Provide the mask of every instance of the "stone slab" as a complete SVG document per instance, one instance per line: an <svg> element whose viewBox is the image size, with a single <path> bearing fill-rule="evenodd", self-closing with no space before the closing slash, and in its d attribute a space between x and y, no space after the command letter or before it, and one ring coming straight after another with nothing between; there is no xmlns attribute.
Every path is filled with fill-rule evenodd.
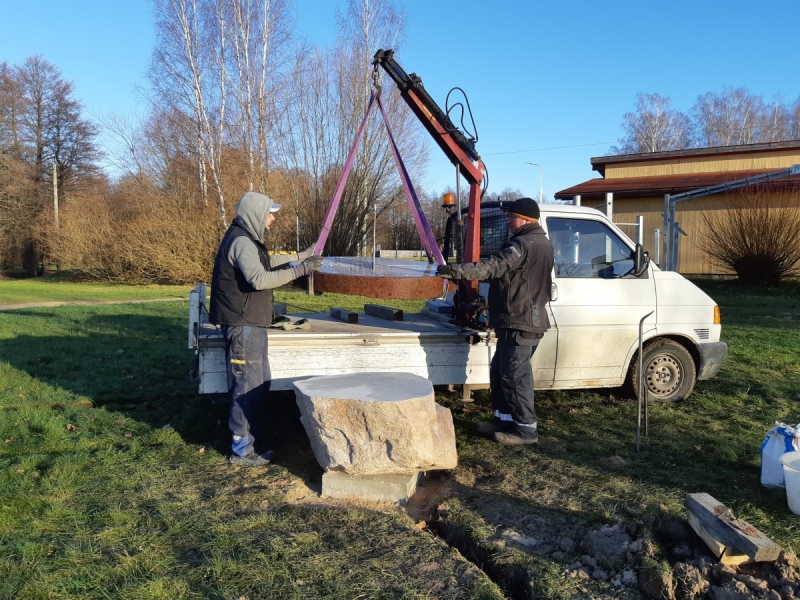
<svg viewBox="0 0 800 600"><path fill-rule="evenodd" d="M395 473L387 474L350 475L343 473L331 471L323 474L322 481L322 496L337 498L355 497L372 500L404 503L415 493L420 473L416 471L404 474Z"/></svg>
<svg viewBox="0 0 800 600"><path fill-rule="evenodd" d="M359 474L407 473L414 471L443 470L455 468L457 464L454 427L451 412L435 403L432 385L428 379L407 373L367 372L344 375L315 377L295 382L296 398L303 424L318 462L325 471L342 472L352 475Z"/></svg>

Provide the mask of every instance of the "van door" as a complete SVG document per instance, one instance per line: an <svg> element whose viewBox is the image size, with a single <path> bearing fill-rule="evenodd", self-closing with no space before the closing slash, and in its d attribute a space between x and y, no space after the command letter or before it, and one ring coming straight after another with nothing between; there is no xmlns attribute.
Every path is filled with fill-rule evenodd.
<svg viewBox="0 0 800 600"><path fill-rule="evenodd" d="M627 373L627 360L638 339L639 320L646 314L656 308L655 285L649 269L639 277L633 277L633 247L601 219L547 216L546 227L554 249L554 282L557 298L550 303L558 335L554 388L596 387L621 385ZM654 314L645 322L654 324L658 315Z"/></svg>

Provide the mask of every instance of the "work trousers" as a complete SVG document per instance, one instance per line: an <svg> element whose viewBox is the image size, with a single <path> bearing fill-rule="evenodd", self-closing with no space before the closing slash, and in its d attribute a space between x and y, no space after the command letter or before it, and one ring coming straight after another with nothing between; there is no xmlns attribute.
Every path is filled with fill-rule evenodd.
<svg viewBox="0 0 800 600"><path fill-rule="evenodd" d="M252 326L223 327L226 343L226 352L228 395L230 405L229 425L232 435L232 452L237 455L246 456L254 452L264 452L267 403L271 379L271 374L268 359L268 337L267 328Z"/></svg>
<svg viewBox="0 0 800 600"><path fill-rule="evenodd" d="M490 369L490 378L491 396L496 419L504 421L512 420L518 428L535 431L537 422L534 406L534 381L531 360L541 338L537 337L532 338L524 336L523 332L511 329L496 329L497 343L495 353L492 359Z"/></svg>

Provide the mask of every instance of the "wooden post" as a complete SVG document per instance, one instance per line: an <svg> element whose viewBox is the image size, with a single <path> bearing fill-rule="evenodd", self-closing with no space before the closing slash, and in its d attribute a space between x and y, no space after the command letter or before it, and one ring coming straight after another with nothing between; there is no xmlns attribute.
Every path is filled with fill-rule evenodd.
<svg viewBox="0 0 800 600"><path fill-rule="evenodd" d="M331 317L344 322L353 324L358 322L358 313L353 312L343 308L337 307L330 308L330 313Z"/></svg>
<svg viewBox="0 0 800 600"><path fill-rule="evenodd" d="M735 518L731 510L706 493L694 493L686 495L685 506L690 516L689 521L697 533L707 544L712 551L734 556L737 564L743 562L742 555L746 556L747 562L776 561L782 549L748 522Z"/></svg>
<svg viewBox="0 0 800 600"><path fill-rule="evenodd" d="M364 304L364 312L368 315L391 321L403 321L403 311L399 309L395 309L391 307L384 306L373 304Z"/></svg>

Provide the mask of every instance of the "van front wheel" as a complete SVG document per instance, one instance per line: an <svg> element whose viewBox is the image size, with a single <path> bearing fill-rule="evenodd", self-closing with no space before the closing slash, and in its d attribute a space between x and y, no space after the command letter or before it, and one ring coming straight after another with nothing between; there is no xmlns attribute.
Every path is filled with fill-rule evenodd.
<svg viewBox="0 0 800 600"><path fill-rule="evenodd" d="M644 345L643 356L644 386L649 399L657 401L676 401L686 399L692 394L696 380L696 367L692 357L685 347L673 340L664 338L653 341ZM630 370L628 385L632 387L635 397L639 396L639 365L637 356L634 360Z"/></svg>

